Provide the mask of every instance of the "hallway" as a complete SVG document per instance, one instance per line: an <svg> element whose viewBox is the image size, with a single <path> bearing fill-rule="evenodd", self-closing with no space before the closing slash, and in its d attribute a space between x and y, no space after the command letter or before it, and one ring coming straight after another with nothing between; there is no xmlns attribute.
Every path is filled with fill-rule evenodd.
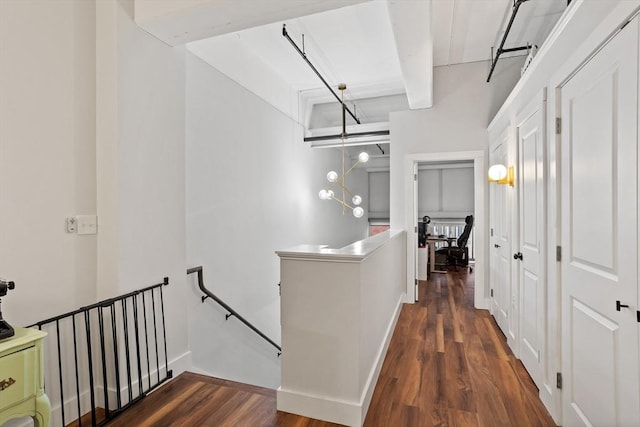
<svg viewBox="0 0 640 427"><path fill-rule="evenodd" d="M434 274L429 281L420 282L420 301L413 305L404 306L386 357L368 414L366 426L385 426L384 420L394 420L394 425L416 426L551 426L555 424L537 396L537 390L521 363L515 358L489 312L473 308L474 276L461 269L458 273Z"/></svg>
<svg viewBox="0 0 640 427"><path fill-rule="evenodd" d="M473 309L473 275L462 271L456 273L434 274L433 279L420 283L420 302L403 306L372 400L365 427L407 426L554 426L553 421L537 396L537 390L520 362L513 355L488 311ZM111 422L109 426L305 426L323 427L336 425L276 411L276 391L185 373L172 381Z"/></svg>

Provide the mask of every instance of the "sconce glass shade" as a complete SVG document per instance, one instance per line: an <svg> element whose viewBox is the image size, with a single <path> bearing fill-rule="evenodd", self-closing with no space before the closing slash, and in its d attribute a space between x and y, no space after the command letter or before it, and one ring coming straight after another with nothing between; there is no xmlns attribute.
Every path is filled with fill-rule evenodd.
<svg viewBox="0 0 640 427"><path fill-rule="evenodd" d="M504 165L500 164L496 164L491 166L488 171L489 180L493 182L496 182L505 179L507 176L507 169Z"/></svg>
<svg viewBox="0 0 640 427"><path fill-rule="evenodd" d="M358 157L359 161L363 163L364 163L368 162L369 158L369 154L365 152L361 152Z"/></svg>
<svg viewBox="0 0 640 427"><path fill-rule="evenodd" d="M363 217L364 211L362 207L357 207L353 209L353 213L354 217L359 218Z"/></svg>
<svg viewBox="0 0 640 427"><path fill-rule="evenodd" d="M327 193L328 194L327 197L328 200L334 198L334 192L332 190L328 190Z"/></svg>
<svg viewBox="0 0 640 427"><path fill-rule="evenodd" d="M327 200L329 197L328 191L324 189L321 189L319 193L319 198L323 200Z"/></svg>
<svg viewBox="0 0 640 427"><path fill-rule="evenodd" d="M338 176L337 172L333 171L329 171L327 175L327 180L332 183L334 183L337 181L338 177Z"/></svg>
<svg viewBox="0 0 640 427"><path fill-rule="evenodd" d="M509 166L508 168L501 164L497 164L490 167L488 173L488 178L489 182L494 182L500 184L507 184L512 187L514 186L514 166Z"/></svg>
<svg viewBox="0 0 640 427"><path fill-rule="evenodd" d="M361 204L362 200L361 196L357 195L354 195L352 199L353 204L356 205L356 206Z"/></svg>

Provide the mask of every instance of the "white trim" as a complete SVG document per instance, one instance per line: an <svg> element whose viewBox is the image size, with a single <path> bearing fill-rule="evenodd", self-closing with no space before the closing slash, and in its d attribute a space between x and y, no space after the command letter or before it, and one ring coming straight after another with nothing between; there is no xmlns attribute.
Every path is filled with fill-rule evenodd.
<svg viewBox="0 0 640 427"><path fill-rule="evenodd" d="M478 309L489 309L486 287L488 280L485 274L488 270L487 265L488 241L486 237L488 233L487 212L486 203L488 196L488 189L486 177L486 153L483 149L476 151L467 151L411 154L405 155L405 229L411 231L417 223L417 219L413 204L413 163L425 162L474 160L474 219L476 251L474 271L475 277L474 306ZM414 233L408 232L407 243L407 294L405 303L413 303L415 299L415 288L414 283L415 259L413 255L418 243L408 237Z"/></svg>

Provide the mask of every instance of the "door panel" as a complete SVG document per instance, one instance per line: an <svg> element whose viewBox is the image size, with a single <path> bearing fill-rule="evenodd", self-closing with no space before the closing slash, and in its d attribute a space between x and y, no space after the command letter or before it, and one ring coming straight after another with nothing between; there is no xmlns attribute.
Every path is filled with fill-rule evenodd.
<svg viewBox="0 0 640 427"><path fill-rule="evenodd" d="M561 89L561 111L563 122L561 140L562 162L561 195L563 260L561 264L562 292L562 358L565 389L563 393L563 425L640 425L640 402L638 358L638 326L635 313L638 296L638 177L637 173L638 77L638 19L630 23L579 70ZM616 301L632 306L616 310Z"/></svg>
<svg viewBox="0 0 640 427"><path fill-rule="evenodd" d="M510 225L508 211L506 185L490 185L491 207L490 225L492 230L491 241L491 287L493 294L491 301L491 310L496 322L506 336L510 338L513 329L510 325L510 313L511 291L510 287L511 265ZM508 165L507 149L508 129L501 136L499 142L491 148L490 157L491 164L498 163Z"/></svg>
<svg viewBox="0 0 640 427"><path fill-rule="evenodd" d="M520 303L519 317L520 321L520 358L539 389L543 387L544 367L542 356L545 352L545 340L546 322L544 253L543 255L545 222L544 133L545 102L543 92L521 113L521 121L517 128L518 133L519 207L519 237L522 259L517 262Z"/></svg>
<svg viewBox="0 0 640 427"><path fill-rule="evenodd" d="M418 249L418 243L419 243L417 226L418 220L419 186L417 178L418 174L418 163L414 162L413 165L413 208L414 212L413 216L414 220L414 232L413 234L414 242L413 246L414 250L414 301L419 301L419 275L418 271L420 251ZM428 273L428 266L427 271Z"/></svg>

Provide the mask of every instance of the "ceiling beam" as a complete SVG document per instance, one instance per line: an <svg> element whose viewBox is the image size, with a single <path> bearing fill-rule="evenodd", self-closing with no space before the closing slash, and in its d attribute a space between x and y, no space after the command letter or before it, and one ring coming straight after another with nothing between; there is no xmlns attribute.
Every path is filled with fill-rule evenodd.
<svg viewBox="0 0 640 427"><path fill-rule="evenodd" d="M433 46L431 16L432 0L411 1L401 0L387 0L392 27L401 68L403 74L408 101L411 109L431 108L433 104Z"/></svg>

